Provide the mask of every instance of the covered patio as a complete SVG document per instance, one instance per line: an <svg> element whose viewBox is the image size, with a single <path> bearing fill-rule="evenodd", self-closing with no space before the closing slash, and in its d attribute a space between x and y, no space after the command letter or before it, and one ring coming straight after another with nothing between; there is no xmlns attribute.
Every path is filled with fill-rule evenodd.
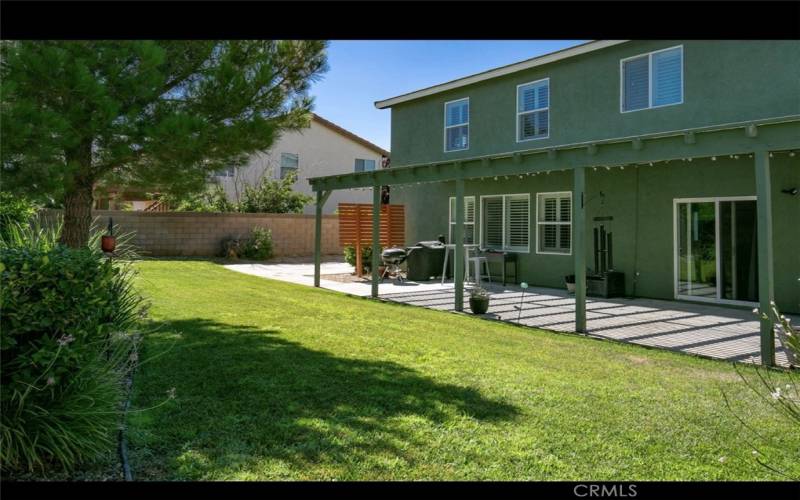
<svg viewBox="0 0 800 500"><path fill-rule="evenodd" d="M586 302L586 335L735 362L761 363L760 344L760 326L758 318L752 311L719 306L639 298L610 299L588 298ZM481 285L492 293L489 311L480 317L561 332L576 332L575 311L576 298L563 290L531 287L524 290L518 286L505 286L485 283ZM454 312L454 287L435 290L426 289L417 291L381 294L382 299L400 303ZM789 367L788 355L776 339L775 346L775 364Z"/></svg>
<svg viewBox="0 0 800 500"><path fill-rule="evenodd" d="M735 362L761 363L760 346L760 325L757 316L746 309L683 302L638 298L600 299L586 298L587 335L612 340ZM519 286L484 282L480 284L491 293L489 311L482 318L561 332L575 332L575 297L560 289L531 287L524 290ZM407 280L400 282L387 278L379 283L380 299L393 302L451 312L455 311L455 288L451 280L442 284L439 280L416 282ZM314 286L314 265L309 261L267 264L227 264L226 268L247 274L310 286ZM329 277L353 272L353 267L342 261L327 259L319 265L322 271L318 287L367 298L371 295L371 283L367 281L340 282ZM776 339L775 346L775 361L778 366L790 366L786 352Z"/></svg>
<svg viewBox="0 0 800 500"><path fill-rule="evenodd" d="M770 318L758 320L751 312L711 306L674 304L669 301L658 301L662 306L642 305L646 299L635 299L635 304L617 300L587 300L586 278L587 270L587 216L586 211L587 168L652 167L653 163L744 155L752 159L757 207L757 285L760 310L769 311L774 297L773 241L770 160L772 153L797 148L796 116L698 128L525 150L459 159L452 161L395 167L384 170L314 178L309 180L316 195L316 220L314 286L321 286L320 275L322 227L321 223L322 207L333 190L370 187L373 191L372 230L372 272L371 297L379 298L379 251L381 186L453 182L455 199L453 232L455 284L448 290L432 290L427 298L410 294L383 294L383 298L458 311L464 310L465 200L465 181L502 177L521 178L557 171L572 172L572 257L576 288L573 299L550 292L534 293L529 304L523 303L523 314L532 326L604 336L621 340L687 351L700 349L721 354L712 357L755 361L772 367L783 358L776 356L774 323ZM513 309L514 291L496 291L495 310L488 311L504 320L520 311Z"/></svg>

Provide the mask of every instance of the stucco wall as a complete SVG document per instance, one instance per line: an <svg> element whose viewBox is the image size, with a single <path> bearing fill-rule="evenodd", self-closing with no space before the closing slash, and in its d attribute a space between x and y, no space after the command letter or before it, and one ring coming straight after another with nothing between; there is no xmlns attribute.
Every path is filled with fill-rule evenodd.
<svg viewBox="0 0 800 500"><path fill-rule="evenodd" d="M396 105L391 110L392 138L392 162L394 166L441 161L587 141L591 141L789 115L800 114L800 41L697 41L663 40L630 42ZM620 60L624 58L683 44L684 68L684 100L681 104L626 113L620 113ZM546 139L516 142L516 85L550 77L550 136ZM444 153L443 148L444 102L470 97L469 150Z"/></svg>
<svg viewBox="0 0 800 500"><path fill-rule="evenodd" d="M691 162L675 161L639 167L588 169L586 182L587 232L586 237L587 265L593 266L592 218L596 216L613 216L614 248L614 267L626 274L626 293L644 297L672 299L674 291L673 199L694 197L755 196L754 160L741 154L738 160L727 157L696 159ZM800 156L790 157L783 152L771 160L775 283L776 302L787 312L800 312L800 195L785 194L780 190L800 186ZM569 255L542 255L535 252L536 192L572 191L572 171L563 171L522 178L471 180L465 181L465 196L496 194L530 193L530 253L519 253L520 277L533 285L562 287L564 275L573 274L573 257ZM413 185L393 189L393 203L405 203L407 243L433 239L440 234L448 235L448 198L454 195L454 182ZM476 206L476 235L480 229L480 202Z"/></svg>
<svg viewBox="0 0 800 500"><path fill-rule="evenodd" d="M328 175L352 173L355 167L355 159L367 159L374 160L377 168L381 167L381 155L375 151L348 138L313 120L310 127L298 132L287 132L280 137L269 152L261 153L253 156L246 167L240 168L232 178L219 178L230 199L234 201L237 197L237 185L239 190L244 183L255 184L264 174L276 179L280 176L281 153L298 154L298 179L292 188L297 191L313 195L308 178ZM323 214L333 214L339 202L364 203L372 203L372 191L368 190L342 190L333 192L325 204ZM314 202L305 207L305 214L314 214Z"/></svg>
<svg viewBox="0 0 800 500"><path fill-rule="evenodd" d="M311 256L314 252L314 217L300 214L245 214L231 213L157 212L113 211L100 210L92 212L102 225L107 224L108 217L112 217L115 224L119 224L121 231L132 231L136 233L134 243L145 255L156 256L219 256L223 239L234 237L247 237L254 226L271 229L275 256ZM338 215L323 216L322 254L340 254L342 250L338 237ZM56 210L45 210L42 215L47 219L61 214Z"/></svg>

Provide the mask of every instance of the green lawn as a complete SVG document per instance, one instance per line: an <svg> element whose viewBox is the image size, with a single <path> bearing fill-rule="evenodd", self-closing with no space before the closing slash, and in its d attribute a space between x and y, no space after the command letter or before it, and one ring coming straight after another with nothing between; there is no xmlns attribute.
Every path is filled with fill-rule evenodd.
<svg viewBox="0 0 800 500"><path fill-rule="evenodd" d="M723 389L746 420L760 423L766 437L782 436L784 449L800 450L800 433L793 431L744 388L731 365L678 354L507 325L454 314L380 302L235 273L208 261L142 261L139 285L153 302L152 314L158 330L146 336L143 363L135 379L133 408L146 408L164 401L167 389L176 388L176 399L155 409L131 414L129 429L132 463L137 479L301 479L324 480L429 479L539 479L548 480L607 479L775 479L766 469L755 463L743 429L722 402ZM798 473L799 462L786 459L780 466Z"/></svg>

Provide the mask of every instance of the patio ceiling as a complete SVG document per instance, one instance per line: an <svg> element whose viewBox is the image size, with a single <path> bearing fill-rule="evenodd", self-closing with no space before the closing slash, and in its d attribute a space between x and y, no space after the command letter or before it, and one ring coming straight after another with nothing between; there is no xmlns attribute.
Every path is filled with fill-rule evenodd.
<svg viewBox="0 0 800 500"><path fill-rule="evenodd" d="M800 115L668 132L533 149L433 163L401 166L383 170L309 178L313 191L323 192L334 190L426 182L437 182L498 176L507 176L605 165L609 166L650 163L696 157L720 156L730 154L745 154L757 150L777 151L800 148Z"/></svg>

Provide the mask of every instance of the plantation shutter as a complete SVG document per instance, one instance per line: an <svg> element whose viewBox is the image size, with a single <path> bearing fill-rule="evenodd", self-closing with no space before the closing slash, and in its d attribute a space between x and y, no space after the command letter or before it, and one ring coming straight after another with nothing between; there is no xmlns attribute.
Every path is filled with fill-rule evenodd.
<svg viewBox="0 0 800 500"><path fill-rule="evenodd" d="M646 108L649 107L649 95L648 91L649 87L649 56L643 56L623 62L623 110L628 111Z"/></svg>
<svg viewBox="0 0 800 500"><path fill-rule="evenodd" d="M652 55L652 94L653 106L657 106L677 103L682 100L682 51L679 47L671 50L656 53Z"/></svg>
<svg viewBox="0 0 800 500"><path fill-rule="evenodd" d="M562 250L569 251L571 246L571 225L560 225L559 229L558 248ZM568 197L559 198L559 221L564 222L571 222L571 199Z"/></svg>
<svg viewBox="0 0 800 500"><path fill-rule="evenodd" d="M529 231L529 199L526 197L507 197L507 238L506 247L512 249L527 249L528 245Z"/></svg>
<svg viewBox="0 0 800 500"><path fill-rule="evenodd" d="M503 248L503 197L493 197L491 198L485 198L483 207L485 226L484 245L490 248L499 249Z"/></svg>
<svg viewBox="0 0 800 500"><path fill-rule="evenodd" d="M448 151L464 149L468 149L469 135L469 101L465 99L445 104L445 150Z"/></svg>

